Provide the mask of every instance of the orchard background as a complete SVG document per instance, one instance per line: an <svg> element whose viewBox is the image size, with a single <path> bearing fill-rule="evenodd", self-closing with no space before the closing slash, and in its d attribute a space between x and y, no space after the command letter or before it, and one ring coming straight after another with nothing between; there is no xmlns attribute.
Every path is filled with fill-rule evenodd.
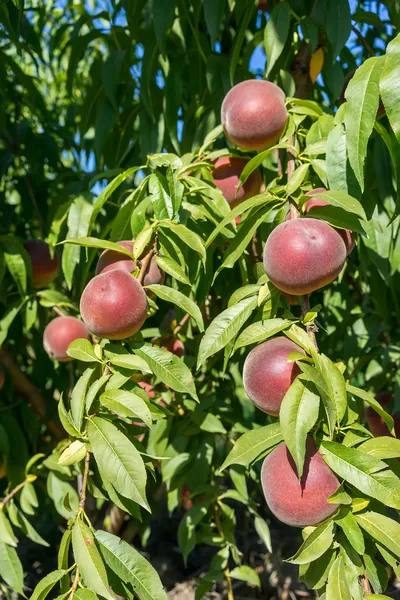
<svg viewBox="0 0 400 600"><path fill-rule="evenodd" d="M0 596L86 600L115 597L149 599L251 598L349 600L400 598L400 442L395 436L400 430L400 191L400 5L398 1L296 0L181 0L71 1L9 0L0 2L0 387ZM284 355L285 380L274 416L264 411L277 352L271 351L242 383L245 359L256 348L274 348L276 338L295 347ZM250 95L237 93L241 140L231 141L236 119L221 126L221 105L231 87L256 77L277 84L269 100L252 87ZM305 226L321 231L322 246L296 246L296 236L284 233ZM269 263L292 272L285 286ZM309 509L316 496L322 497L324 516ZM100 271L118 259L127 269ZM310 197L322 200L305 217ZM317 472L311 481L310 447ZM270 497L283 490L277 509ZM325 266L333 255L335 269Z"/></svg>

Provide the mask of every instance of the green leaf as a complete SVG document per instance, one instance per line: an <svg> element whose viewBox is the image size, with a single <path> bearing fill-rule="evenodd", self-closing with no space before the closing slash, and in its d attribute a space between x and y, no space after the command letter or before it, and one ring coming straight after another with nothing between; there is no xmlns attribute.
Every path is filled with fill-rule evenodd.
<svg viewBox="0 0 400 600"><path fill-rule="evenodd" d="M24 596L23 587L23 569L15 549L1 541L0 542L0 575L6 583L13 590Z"/></svg>
<svg viewBox="0 0 400 600"><path fill-rule="evenodd" d="M325 391L329 397L335 402L338 425L342 421L347 409L347 395L346 384L343 376L336 365L324 354L315 354L314 356L315 362L315 366L322 376L325 383Z"/></svg>
<svg viewBox="0 0 400 600"><path fill-rule="evenodd" d="M268 526L266 522L260 516L256 516L254 522L255 529L257 533L261 539L264 543L268 551L272 554L271 534Z"/></svg>
<svg viewBox="0 0 400 600"><path fill-rule="evenodd" d="M79 238L84 236L88 233L89 227L89 223L93 210L93 205L87 201L84 197L79 196L73 202L69 209L67 222L68 228L66 239L73 238ZM74 271L80 259L80 247L76 245L68 245L64 249L62 255L62 268L68 288L71 289L72 287Z"/></svg>
<svg viewBox="0 0 400 600"><path fill-rule="evenodd" d="M135 353L146 361L154 374L165 384L169 386L175 391L189 394L194 400L198 401L198 398L192 373L183 360L179 358L167 350L148 344L144 344L137 348L133 349Z"/></svg>
<svg viewBox="0 0 400 600"><path fill-rule="evenodd" d="M393 417L386 412L382 407L379 402L375 399L373 395L359 388L352 386L347 383L346 388L349 393L360 398L369 404L378 414L383 419L389 430L393 434L395 434L394 429L394 422Z"/></svg>
<svg viewBox="0 0 400 600"><path fill-rule="evenodd" d="M18 240L9 236L5 236L1 242L5 262L8 269L17 286L19 292L21 296L25 295L27 290L27 282L28 274L27 263L28 265L27 254L22 245Z"/></svg>
<svg viewBox="0 0 400 600"><path fill-rule="evenodd" d="M71 529L66 529L61 539L58 552L57 561L57 565L59 570L64 570L68 569L69 561L69 551L72 537L72 533ZM60 582L60 591L63 593L67 593L70 587L69 577L65 575Z"/></svg>
<svg viewBox="0 0 400 600"><path fill-rule="evenodd" d="M197 504L187 511L179 525L178 532L178 542L185 564L186 564L187 557L194 548L196 544L195 528L204 518L209 510L205 504Z"/></svg>
<svg viewBox="0 0 400 600"><path fill-rule="evenodd" d="M384 64L379 83L380 91L386 114L388 118L393 131L400 143L400 109L398 99L398 94L400 66L400 38L398 34L387 46Z"/></svg>
<svg viewBox="0 0 400 600"><path fill-rule="evenodd" d="M347 102L345 117L345 122L347 134L347 144L349 161L362 191L364 190L364 165L368 142L374 126L379 103L379 81L385 59L381 57L370 57L357 70L348 85L345 94Z"/></svg>
<svg viewBox="0 0 400 600"><path fill-rule="evenodd" d="M355 214L363 220L366 221L367 219L364 209L358 200L350 196L346 193L341 191L334 191L331 190L327 191L318 193L318 198L326 201L330 204L344 210Z"/></svg>
<svg viewBox="0 0 400 600"><path fill-rule="evenodd" d="M257 298L252 297L245 298L236 304L226 309L215 318L207 329L200 343L197 365L197 369L204 363L206 359L225 347L235 336L250 316L257 305Z"/></svg>
<svg viewBox="0 0 400 600"><path fill-rule="evenodd" d="M73 596L73 600L100 600L100 598L93 592L87 589L77 587L79 588L74 592ZM60 598L59 596L59 600L63 600Z"/></svg>
<svg viewBox="0 0 400 600"><path fill-rule="evenodd" d="M340 53L347 41L351 33L351 17L350 8L348 0L328 0L328 4L325 16L325 25L327 36L332 45L332 53L333 63Z"/></svg>
<svg viewBox="0 0 400 600"><path fill-rule="evenodd" d="M61 397L58 404L58 412L61 423L66 432L73 437L81 437L81 434L79 430L75 428L74 423L72 419L68 413L65 407L62 396Z"/></svg>
<svg viewBox="0 0 400 600"><path fill-rule="evenodd" d="M78 431L81 431L84 416L86 395L92 375L95 371L95 367L89 367L84 372L82 376L80 377L73 390L71 398L71 412L74 424Z"/></svg>
<svg viewBox="0 0 400 600"><path fill-rule="evenodd" d="M286 196L290 196L300 187L307 175L310 166L309 162L299 166L293 173L290 177L287 184L286 189Z"/></svg>
<svg viewBox="0 0 400 600"><path fill-rule="evenodd" d="M310 388L310 384L304 384L300 379L296 378L285 395L282 402L279 415L283 437L296 466L298 477L301 478L303 471L307 436L309 432L315 424L318 418L320 398Z"/></svg>
<svg viewBox="0 0 400 600"><path fill-rule="evenodd" d="M112 365L124 368L130 370L140 371L143 373L151 374L152 372L145 360L133 354L126 354L126 349L117 345L113 344L112 346L108 345L105 348L104 352L107 357ZM108 348L112 348L112 351L108 349Z"/></svg>
<svg viewBox="0 0 400 600"><path fill-rule="evenodd" d="M155 293L159 298L173 303L194 318L201 332L204 332L204 324L201 312L198 306L186 295L173 288L162 285L154 284L146 286L146 289L148 289Z"/></svg>
<svg viewBox="0 0 400 600"><path fill-rule="evenodd" d="M230 577L239 580L244 581L252 585L257 587L261 587L260 579L256 571L250 567L245 565L237 567L230 571Z"/></svg>
<svg viewBox="0 0 400 600"><path fill-rule="evenodd" d="M385 547L392 552L400 559L400 524L386 516L376 512L370 511L355 514L355 518L361 528L365 530L372 538L381 543Z"/></svg>
<svg viewBox="0 0 400 600"><path fill-rule="evenodd" d="M179 211L182 201L185 188L182 182L177 179L177 174L170 165L167 170L167 179L170 196L173 204L175 214ZM174 131L176 128L176 116L174 122ZM175 72L173 69L170 73L170 75Z"/></svg>
<svg viewBox="0 0 400 600"><path fill-rule="evenodd" d="M95 543L94 537L89 527L78 518L75 522L72 529L72 545L75 559L77 566L86 586L95 593L110 600L114 600L114 596L110 590L105 566Z"/></svg>
<svg viewBox="0 0 400 600"><path fill-rule="evenodd" d="M152 9L151 13L153 16L154 26L157 43L162 54L166 54L165 42L168 31L173 26L175 7L175 0L152 0Z"/></svg>
<svg viewBox="0 0 400 600"><path fill-rule="evenodd" d="M333 542L334 536L334 521L329 520L316 527L305 540L300 548L293 557L286 561L295 564L306 564L316 560L322 556L329 548Z"/></svg>
<svg viewBox="0 0 400 600"><path fill-rule="evenodd" d="M376 438L372 438L363 443L358 446L358 449L366 453L379 459L384 459L400 458L400 439L395 438L387 436L384 436Z"/></svg>
<svg viewBox="0 0 400 600"><path fill-rule="evenodd" d="M291 12L289 3L285 1L279 3L273 8L264 31L264 47L267 58L267 66L265 75L267 78L283 50L289 33L291 17Z"/></svg>
<svg viewBox="0 0 400 600"><path fill-rule="evenodd" d="M336 523L340 526L349 542L357 553L362 555L365 551L364 537L355 517L352 512L350 506L343 506L338 515L334 519Z"/></svg>
<svg viewBox="0 0 400 600"><path fill-rule="evenodd" d="M74 244L80 246L95 248L104 249L108 249L125 255L130 258L132 258L132 253L126 248L116 243L106 240L85 236L87 237L80 237L68 239L59 243L68 244Z"/></svg>
<svg viewBox="0 0 400 600"><path fill-rule="evenodd" d="M131 584L136 594L143 600L167 600L167 595L157 572L147 560L129 544L116 536L104 531L96 531L95 538L99 545L99 549L106 564L117 576L121 580L127 584Z"/></svg>
<svg viewBox="0 0 400 600"><path fill-rule="evenodd" d="M64 570L55 570L44 577L36 586L29 600L44 600L53 588L61 579L65 575L66 571Z"/></svg>
<svg viewBox="0 0 400 600"><path fill-rule="evenodd" d="M327 176L329 184L329 188L333 190L338 190L347 193L348 191L347 178L347 157L346 134L343 124L339 123L331 131L328 136L326 157L327 171Z"/></svg>
<svg viewBox="0 0 400 600"><path fill-rule="evenodd" d="M342 557L338 556L332 566L329 574L327 587L326 590L326 600L352 600L348 584L346 580L345 569Z"/></svg>
<svg viewBox="0 0 400 600"><path fill-rule="evenodd" d="M95 416L88 424L88 433L94 456L102 478L108 481L121 495L134 501L149 510L145 492L147 476L142 457L130 440L110 422Z"/></svg>
<svg viewBox="0 0 400 600"><path fill-rule="evenodd" d="M163 219L171 219L174 217L175 211L172 200L169 194L167 181L161 173L155 172L150 175L149 181L148 185L152 203L153 203L155 217L160 220Z"/></svg>
<svg viewBox="0 0 400 600"><path fill-rule="evenodd" d="M353 485L359 490L365 494L380 501L387 506L394 508L400 508L400 479L392 472L386 469L389 467L383 462L357 449L346 447L337 443L325 441L321 443L320 450L324 457L325 461L331 469L347 482Z"/></svg>
<svg viewBox="0 0 400 600"><path fill-rule="evenodd" d="M89 414L93 403L97 395L103 386L108 382L110 378L110 374L104 374L91 385L88 390L86 396L85 402L86 408L86 412Z"/></svg>
<svg viewBox="0 0 400 600"><path fill-rule="evenodd" d="M345 211L341 208L333 206L320 206L318 207L313 207L311 211L306 215L309 217L316 218L324 221L335 227L352 231L355 231L365 236L365 229L362 225L358 217L352 213Z"/></svg>
<svg viewBox="0 0 400 600"><path fill-rule="evenodd" d="M168 256L161 255L156 257L156 262L160 269L167 273L180 282L190 286L191 284L185 272L181 266L174 260Z"/></svg>
<svg viewBox="0 0 400 600"><path fill-rule="evenodd" d="M79 360L85 362L100 362L94 351L92 343L88 340L83 338L79 338L71 342L68 347L67 352L68 356Z"/></svg>
<svg viewBox="0 0 400 600"><path fill-rule="evenodd" d="M119 389L114 389L103 392L100 397L100 403L104 406L118 415L124 417L137 417L143 420L148 427L151 427L152 420L150 411L147 405L142 398L133 392Z"/></svg>
<svg viewBox="0 0 400 600"><path fill-rule="evenodd" d="M14 525L21 528L25 535L34 542L43 546L49 547L49 545L40 535L34 528L25 516L22 511L18 509L15 504L13 507L13 515L10 511L10 517Z"/></svg>
<svg viewBox="0 0 400 600"><path fill-rule="evenodd" d="M237 65L239 60L240 54L245 37L248 26L253 15L254 9L254 0L245 0L241 4L245 10L243 11L242 16L240 23L240 27L237 29L235 37L233 43L232 51L230 61L230 66L229 73L231 85L234 85L235 73Z"/></svg>
<svg viewBox="0 0 400 600"><path fill-rule="evenodd" d="M263 427L246 432L238 439L222 465L218 471L220 473L232 464L242 465L246 467L250 465L261 454L277 445L283 441L283 437L279 423L275 423Z"/></svg>
<svg viewBox="0 0 400 600"><path fill-rule="evenodd" d="M196 252L200 257L205 268L206 260L206 252L203 241L199 235L193 231L189 229L184 225L175 223L170 221L160 221L159 225L164 228L168 229L174 233L175 233L179 240L186 244L190 248Z"/></svg>
<svg viewBox="0 0 400 600"><path fill-rule="evenodd" d="M76 440L63 451L58 461L59 464L66 466L76 463L78 463L85 458L86 454L86 447L84 443L78 440Z"/></svg>
<svg viewBox="0 0 400 600"><path fill-rule="evenodd" d="M221 25L225 12L226 0L204 0L203 5L204 15L207 28L209 34L211 39L211 48L213 49L216 42L219 36Z"/></svg>
<svg viewBox="0 0 400 600"><path fill-rule="evenodd" d="M221 421L219 417L211 413L196 410L192 415L193 420L199 427L203 431L207 431L211 433L221 433L223 434L227 432Z"/></svg>
<svg viewBox="0 0 400 600"><path fill-rule="evenodd" d="M18 542L17 538L14 534L10 523L3 509L0 512L0 542L16 547Z"/></svg>
<svg viewBox="0 0 400 600"><path fill-rule="evenodd" d="M27 299L23 299L21 303L18 299L18 301L9 305L9 306L3 315L2 319L0 321L0 348L7 337L9 328L17 315L23 307Z"/></svg>
<svg viewBox="0 0 400 600"><path fill-rule="evenodd" d="M328 394L325 382L320 372L314 367L300 360L297 364L302 371L316 386L321 395L321 398L326 412L330 434L333 438L337 417L336 406L334 401Z"/></svg>
<svg viewBox="0 0 400 600"><path fill-rule="evenodd" d="M126 54L125 50L118 51L112 50L103 64L103 77L105 94L113 106L116 111L118 108L116 101L116 91L120 78L120 73L123 61Z"/></svg>

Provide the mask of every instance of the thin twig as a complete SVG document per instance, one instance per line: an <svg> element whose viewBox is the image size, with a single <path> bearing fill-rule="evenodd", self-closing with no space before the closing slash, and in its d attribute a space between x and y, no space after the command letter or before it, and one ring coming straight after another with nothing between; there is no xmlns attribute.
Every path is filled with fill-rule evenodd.
<svg viewBox="0 0 400 600"><path fill-rule="evenodd" d="M179 333L183 327L190 317L189 313L186 313L179 323L175 328L173 331L173 335L175 335Z"/></svg>
<svg viewBox="0 0 400 600"><path fill-rule="evenodd" d="M80 577L79 575L79 571L78 566L76 569L75 576L71 589L70 593L68 597L68 600L73 600L73 597L78 585Z"/></svg>
<svg viewBox="0 0 400 600"><path fill-rule="evenodd" d="M28 479L26 479L15 487L8 495L6 495L4 499L0 502L0 506L3 507L12 499L14 495L15 495L28 483Z"/></svg>
<svg viewBox="0 0 400 600"><path fill-rule="evenodd" d="M65 312L64 314L57 306L53 306L52 308L57 315L61 316L65 316Z"/></svg>
<svg viewBox="0 0 400 600"><path fill-rule="evenodd" d="M359 580L362 588L363 590L363 594L366 595L370 595L372 594L372 590L367 576L365 573L364 575L360 576Z"/></svg>
<svg viewBox="0 0 400 600"><path fill-rule="evenodd" d="M80 492L80 496L79 507L83 512L85 506L86 498L86 492L88 476L89 472L90 460L90 455L89 451L86 452L84 470L83 476L82 485Z"/></svg>
<svg viewBox="0 0 400 600"><path fill-rule="evenodd" d="M307 332L312 342L316 349L317 350L318 350L318 346L315 333L319 330L318 329L316 325L311 325L307 326ZM302 318L304 318L309 311L310 313L310 304L309 295L307 294L302 296Z"/></svg>
<svg viewBox="0 0 400 600"><path fill-rule="evenodd" d="M30 404L32 408L39 416L41 420L47 427L50 432L54 435L57 440L65 439L65 432L61 425L56 420L47 420L47 401L40 391L21 370L19 366L9 352L4 348L0 348L0 361L9 372L14 385L16 389Z"/></svg>
<svg viewBox="0 0 400 600"><path fill-rule="evenodd" d="M375 52L365 38L357 28L353 25L352 24L351 28L354 33L355 33L362 43L367 50L370 56L375 56Z"/></svg>
<svg viewBox="0 0 400 600"><path fill-rule="evenodd" d="M154 252L154 248L152 248L146 255L142 261L141 260L140 272L138 276L137 280L142 284Z"/></svg>

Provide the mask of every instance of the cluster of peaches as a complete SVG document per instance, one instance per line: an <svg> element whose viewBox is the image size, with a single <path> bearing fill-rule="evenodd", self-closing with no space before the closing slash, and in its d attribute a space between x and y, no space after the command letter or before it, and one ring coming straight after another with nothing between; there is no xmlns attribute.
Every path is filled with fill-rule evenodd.
<svg viewBox="0 0 400 600"><path fill-rule="evenodd" d="M289 213L284 222L276 227L267 240L264 250L264 269L271 282L290 300L299 295L308 295L333 281L340 273L347 257L356 245L351 231L335 228L313 216L313 208L329 204L317 196L324 188L319 188L307 193L310 197L303 206L300 218ZM308 436L303 476L299 479L294 462L284 442L276 448L265 459L262 469L262 483L265 497L270 509L277 518L292 526L303 527L319 523L335 512L337 505L328 502L328 497L339 488L339 481L323 460L312 437ZM241 82L229 91L222 104L222 124L226 137L243 150L263 150L273 145L281 136L287 121L284 93L271 82L257 80ZM283 335L260 344L249 353L244 364L243 380L246 393L258 409L274 417L278 417L283 399L300 370L295 362L289 362L288 357L294 351L305 354L299 346ZM261 173L255 170L237 194L236 189L242 172L248 161L244 158L223 158L216 162L214 180L230 204L234 205L262 192L264 188ZM386 433L383 420L371 410L367 415L372 430L382 435Z"/></svg>

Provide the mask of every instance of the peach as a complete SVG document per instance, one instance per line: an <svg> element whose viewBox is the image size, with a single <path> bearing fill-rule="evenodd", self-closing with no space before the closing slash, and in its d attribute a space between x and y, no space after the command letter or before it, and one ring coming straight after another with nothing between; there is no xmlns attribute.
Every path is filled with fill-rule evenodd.
<svg viewBox="0 0 400 600"><path fill-rule="evenodd" d="M259 0L258 7L258 9L264 11L262 12L268 13L271 11L271 7L270 4L272 4L272 0ZM280 0L273 0L273 5L275 6L279 1Z"/></svg>
<svg viewBox="0 0 400 600"><path fill-rule="evenodd" d="M287 221L277 226L268 237L264 251L264 268L272 283L279 289L287 294L296 295L308 294L326 285L334 280L342 270L346 257L346 247L342 238L336 230L328 224L320 220L308 218L301 218Z"/></svg>
<svg viewBox="0 0 400 600"><path fill-rule="evenodd" d="M221 113L221 119L225 135L231 142L240 147L250 150L263 150L275 144L279 139L285 127L288 116L285 104L285 94L279 87L272 83L264 80L247 80L236 85L227 93L222 104Z"/></svg>
<svg viewBox="0 0 400 600"><path fill-rule="evenodd" d="M31 259L33 284L35 288L40 288L48 286L57 276L59 268L59 258L57 254L55 254L51 257L48 244L42 240L38 239L33 239L25 242L24 246L28 253Z"/></svg>
<svg viewBox="0 0 400 600"><path fill-rule="evenodd" d="M303 353L305 352L296 344L283 335L273 339L268 340L252 349L246 358L243 371L243 382L246 393L255 405L261 410L273 416L278 416L282 401L291 384L300 372L299 368L296 363L287 361L289 353L296 351Z"/></svg>
<svg viewBox="0 0 400 600"><path fill-rule="evenodd" d="M0 390L4 387L5 379L5 375L4 371L0 365Z"/></svg>
<svg viewBox="0 0 400 600"><path fill-rule="evenodd" d="M336 476L325 463L312 438L308 436L306 446L306 452L303 475L299 481L295 464L289 452L285 443L279 444L265 459L262 467L261 480L265 498L270 510L280 521L295 527L303 527L316 525L330 516L336 511L339 505L327 503L328 497L336 491L340 484Z"/></svg>
<svg viewBox="0 0 400 600"><path fill-rule="evenodd" d="M115 340L125 339L135 334L142 327L147 315L147 299L141 284L131 274L123 270L115 269L95 276L87 285L83 292L80 303L80 309L83 320L91 332L100 337Z"/></svg>
<svg viewBox="0 0 400 600"><path fill-rule="evenodd" d="M144 381L138 382L138 384L142 389L144 389L149 399L154 399L156 396L153 385L148 382Z"/></svg>
<svg viewBox="0 0 400 600"><path fill-rule="evenodd" d="M327 191L325 188L317 188L310 191L305 194L307 196L313 196L305 204L305 213L312 216L313 211L311 210L315 207L328 206L329 204L328 202L319 198L316 194ZM346 246L347 256L351 253L355 246L355 240L353 235L351 231L337 228L335 228L336 230L341 236Z"/></svg>
<svg viewBox="0 0 400 600"><path fill-rule="evenodd" d="M120 269L130 273L136 269L136 262L126 255L110 249L106 249L102 253L99 258L95 271L96 275L115 269ZM153 256L147 269L143 281L143 285L162 284L165 279L165 274L158 266L154 256ZM117 242L117 244L125 248L131 252L133 252L134 242L127 240Z"/></svg>
<svg viewBox="0 0 400 600"><path fill-rule="evenodd" d="M43 345L46 352L52 359L65 362L73 360L68 356L67 351L69 344L73 341L80 338L89 339L89 333L85 324L76 317L66 316L59 316L49 322L44 331L43 340Z"/></svg>
<svg viewBox="0 0 400 600"><path fill-rule="evenodd" d="M185 348L183 343L180 339L173 337L171 337L168 341L168 342L165 346L165 348L178 357L180 357L184 356L185 352Z"/></svg>
<svg viewBox="0 0 400 600"><path fill-rule="evenodd" d="M221 157L215 161L214 166L213 177L214 183L221 191L228 203L233 207L249 198L262 192L264 188L262 177L259 169L255 170L249 177L236 194L236 190L242 171L249 161L245 158L229 157Z"/></svg>
<svg viewBox="0 0 400 600"><path fill-rule="evenodd" d="M382 417L370 406L368 406L365 411L365 415L371 432L375 437L386 436L392 435ZM389 392L380 392L375 397L384 409L391 403L395 396ZM393 415L394 419L394 425L396 437L400 438L400 414L397 413Z"/></svg>

